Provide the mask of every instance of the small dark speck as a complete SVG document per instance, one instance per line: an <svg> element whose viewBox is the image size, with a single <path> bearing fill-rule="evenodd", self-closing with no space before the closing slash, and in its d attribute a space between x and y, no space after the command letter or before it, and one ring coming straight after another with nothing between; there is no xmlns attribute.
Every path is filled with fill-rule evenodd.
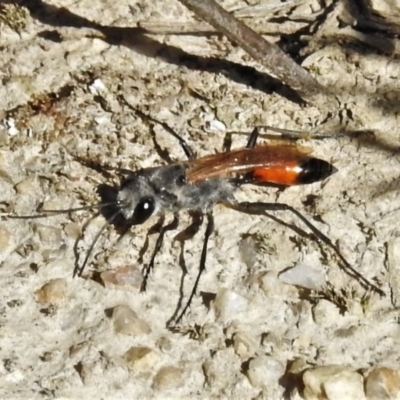
<svg viewBox="0 0 400 400"><path fill-rule="evenodd" d="M18 307L22 305L22 301L19 299L14 299L16 300L12 300L8 302L7 303L8 307L13 308L14 308Z"/></svg>
<svg viewBox="0 0 400 400"><path fill-rule="evenodd" d="M36 273L37 273L39 268L38 266L39 265L35 263L31 263L29 266L32 271Z"/></svg>
<svg viewBox="0 0 400 400"><path fill-rule="evenodd" d="M316 200L318 199L318 196L310 194L302 202L305 207L315 207Z"/></svg>

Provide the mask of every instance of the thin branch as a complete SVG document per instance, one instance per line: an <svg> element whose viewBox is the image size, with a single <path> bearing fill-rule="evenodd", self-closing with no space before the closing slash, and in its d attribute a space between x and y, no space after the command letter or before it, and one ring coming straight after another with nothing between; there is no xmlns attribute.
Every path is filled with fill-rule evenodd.
<svg viewBox="0 0 400 400"><path fill-rule="evenodd" d="M318 82L309 74L282 51L279 47L268 42L260 35L232 15L220 6L213 0L181 0L179 1L192 11L199 17L206 21L217 30L223 33L231 40L235 42L239 45L250 55L256 60L262 63L267 69L268 73L276 77L298 93L304 100L313 104L323 110L335 108L334 100Z"/></svg>
<svg viewBox="0 0 400 400"><path fill-rule="evenodd" d="M216 29L205 22L182 22L148 21L141 21L136 25L150 34L175 35L222 35L224 34L219 32ZM290 21L283 23L270 23L266 22L260 23L253 22L249 20L247 23L256 32L261 35L280 35L284 34L287 35L295 33L300 29L307 25L305 22L298 22Z"/></svg>

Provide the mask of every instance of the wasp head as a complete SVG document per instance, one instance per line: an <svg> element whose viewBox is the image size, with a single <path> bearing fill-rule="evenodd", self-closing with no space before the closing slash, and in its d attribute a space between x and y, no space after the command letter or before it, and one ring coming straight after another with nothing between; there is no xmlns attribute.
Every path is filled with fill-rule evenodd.
<svg viewBox="0 0 400 400"><path fill-rule="evenodd" d="M117 198L117 204L121 214L127 222L133 225L143 224L146 220L152 216L156 209L156 203L154 193L154 191L144 176L137 175L128 179L123 183L118 191Z"/></svg>

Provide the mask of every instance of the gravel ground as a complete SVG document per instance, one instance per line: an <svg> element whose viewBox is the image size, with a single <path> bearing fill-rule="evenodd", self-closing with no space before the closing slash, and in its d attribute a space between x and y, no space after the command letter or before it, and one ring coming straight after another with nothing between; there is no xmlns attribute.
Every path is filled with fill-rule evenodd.
<svg viewBox="0 0 400 400"><path fill-rule="evenodd" d="M120 240L112 226L101 235L82 278L72 278L74 267L81 264L105 219L88 210L41 219L1 219L0 224L0 322L0 398L293 398L351 398L376 397L363 379L374 374L400 393L398 367L400 354L398 305L400 301L399 158L399 116L400 63L396 58L399 40L355 31L337 16L347 15L340 1L328 6L324 15L317 0L292 1L291 8L279 3L274 12L279 24L265 23L269 10L254 1L228 0L222 4L271 34L268 38L301 57L302 64L338 98L342 129L356 134L300 143L334 165L339 171L322 183L284 189L245 186L236 193L239 200L285 202L297 208L335 243L352 266L386 293L384 297L363 289L358 282L344 273L334 253L305 234L301 235L269 218L245 215L219 205L215 207L215 233L210 239L207 267L188 314L174 330L166 327L187 299L197 273L205 227L183 245L174 238L190 224L190 216L182 213L178 230L167 233L145 293L139 293L141 267L148 264L157 235L147 233L157 219L134 228ZM182 135L199 156L221 151L227 131L250 132L254 126L265 125L305 131L320 126L327 129L317 108L293 103L263 72L263 68L224 37L213 35L146 35L134 26L146 23L163 31L195 21L192 14L176 1L35 1L20 7L11 2L0 2L0 181L2 214L33 215L41 204L46 209L64 209L99 203L98 188L102 185L119 185L118 172L96 170L95 164L133 170L166 164L160 156L167 151L174 161L186 158L176 140L160 125L152 127L135 112L136 108L164 122ZM314 35L302 37L296 32L317 16L322 21ZM306 278L317 280L315 291L284 283L285 278L307 287ZM294 216L276 213L287 224L307 230ZM326 376L346 389L341 397L326 383ZM246 144L245 135L233 135L233 148ZM279 273L297 266L295 278ZM375 2L373 6L384 10L389 2ZM272 34L278 29L286 35Z"/></svg>

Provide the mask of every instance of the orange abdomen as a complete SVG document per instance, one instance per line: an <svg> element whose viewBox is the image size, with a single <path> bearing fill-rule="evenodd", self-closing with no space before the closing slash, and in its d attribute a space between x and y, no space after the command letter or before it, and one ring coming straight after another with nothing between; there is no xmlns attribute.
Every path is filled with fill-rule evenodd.
<svg viewBox="0 0 400 400"><path fill-rule="evenodd" d="M309 158L309 159L298 161L285 162L278 165L271 165L271 166L255 168L250 174L254 181L262 183L269 183L278 185L287 186L298 184L307 184L323 180L337 170L328 162L315 158Z"/></svg>

